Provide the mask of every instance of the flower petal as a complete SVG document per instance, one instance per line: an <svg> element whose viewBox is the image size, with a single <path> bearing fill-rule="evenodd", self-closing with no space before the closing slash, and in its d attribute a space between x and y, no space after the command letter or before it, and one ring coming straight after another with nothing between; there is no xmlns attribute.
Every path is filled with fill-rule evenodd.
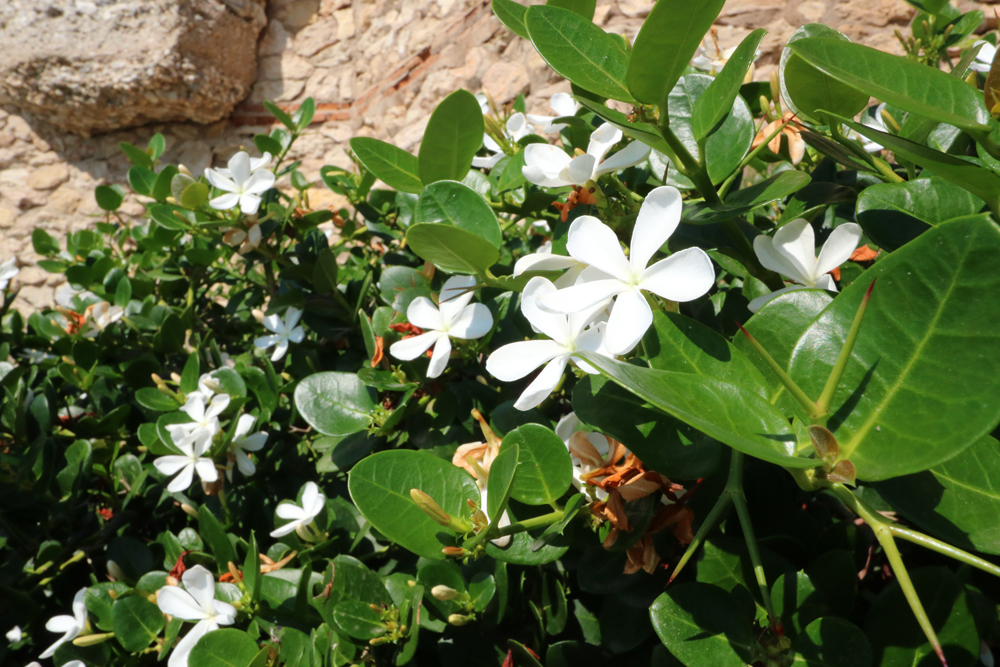
<svg viewBox="0 0 1000 667"><path fill-rule="evenodd" d="M306 513L302 508L293 502L288 501L278 505L275 512L278 517L284 519L290 519L300 521L305 517Z"/></svg>
<svg viewBox="0 0 1000 667"><path fill-rule="evenodd" d="M244 414L239 417L236 429L233 436L233 440L239 440L248 434L252 428L256 418L252 415Z"/></svg>
<svg viewBox="0 0 1000 667"><path fill-rule="evenodd" d="M257 195L249 193L245 193L240 196L239 200L241 212L246 215L254 215L258 210L262 201L261 197Z"/></svg>
<svg viewBox="0 0 1000 667"><path fill-rule="evenodd" d="M488 307L480 303L475 303L467 306L456 314L449 325L448 334L454 337L464 339L477 339L488 333L493 326L493 317Z"/></svg>
<svg viewBox="0 0 1000 667"><path fill-rule="evenodd" d="M579 104L574 100L570 94L561 92L553 95L550 101L550 107L561 117L573 116L579 108Z"/></svg>
<svg viewBox="0 0 1000 667"><path fill-rule="evenodd" d="M598 164L593 173L593 179L606 173L616 172L640 163L647 159L651 151L651 147L639 141L632 141L630 144L610 157Z"/></svg>
<svg viewBox="0 0 1000 667"><path fill-rule="evenodd" d="M569 354L563 354L550 361L538 376L531 382L514 404L515 409L524 411L536 407L546 399L556 387L561 379L569 358Z"/></svg>
<svg viewBox="0 0 1000 667"><path fill-rule="evenodd" d="M389 351L392 356L403 361L409 361L415 359L427 351L442 336L447 337L447 335L439 331L430 331L414 337L404 339L392 344Z"/></svg>
<svg viewBox="0 0 1000 667"><path fill-rule="evenodd" d="M431 300L426 297L417 297L410 304L407 309L406 315L409 322L422 329L439 331L443 329L444 318L442 317L441 313Z"/></svg>
<svg viewBox="0 0 1000 667"><path fill-rule="evenodd" d="M218 472L213 461L208 458L201 458L195 465L196 470L201 480L208 482L215 482L218 478Z"/></svg>
<svg viewBox="0 0 1000 667"><path fill-rule="evenodd" d="M240 195L233 193L229 193L210 200L209 204L211 208L218 210L228 210L237 206L240 202Z"/></svg>
<svg viewBox="0 0 1000 667"><path fill-rule="evenodd" d="M199 640L206 634L214 629L213 625L209 621L205 620L195 625L175 646L169 658L167 667L189 667L188 662L189 657L192 650Z"/></svg>
<svg viewBox="0 0 1000 667"><path fill-rule="evenodd" d="M271 357L271 361L274 362L280 360L285 354L289 346L288 340L283 338L279 342L276 347Z"/></svg>
<svg viewBox="0 0 1000 667"><path fill-rule="evenodd" d="M608 300L629 288L626 283L616 279L608 279L576 284L539 297L536 301L542 310L569 314L587 311L602 304L607 304Z"/></svg>
<svg viewBox="0 0 1000 667"><path fill-rule="evenodd" d="M574 157L564 169L560 173L560 178L574 185L581 186L596 176L594 172L597 160L594 156L587 154Z"/></svg>
<svg viewBox="0 0 1000 667"><path fill-rule="evenodd" d="M296 530L300 523L301 522L296 520L285 524L277 528L270 533L270 537L279 538L289 534Z"/></svg>
<svg viewBox="0 0 1000 667"><path fill-rule="evenodd" d="M172 493L177 493L185 491L191 486L193 479L195 467L193 463L189 461L187 465L181 469L179 473L167 486L167 490Z"/></svg>
<svg viewBox="0 0 1000 667"><path fill-rule="evenodd" d="M786 274L795 281L811 285L817 276L815 272L816 263L815 246L815 238L812 226L807 220L801 218L792 221L779 229L773 236L773 243L774 251L786 259L799 275Z"/></svg>
<svg viewBox="0 0 1000 667"><path fill-rule="evenodd" d="M275 175L270 171L262 169L253 173L246 185L244 189L245 194L259 195L270 189L275 184Z"/></svg>
<svg viewBox="0 0 1000 667"><path fill-rule="evenodd" d="M268 436L268 432L259 432L245 438L238 442L238 448L244 451L255 452L263 448L266 443Z"/></svg>
<svg viewBox="0 0 1000 667"><path fill-rule="evenodd" d="M564 346L568 343L571 336L566 315L558 313L547 312L539 307L537 300L541 296L555 292L556 288L550 281L542 277L534 277L526 285L521 297L521 312L536 332L543 333Z"/></svg>
<svg viewBox="0 0 1000 667"><path fill-rule="evenodd" d="M685 302L693 300L707 293L715 283L716 278L712 261L701 248L687 248L656 263L643 271L639 278L639 287L667 299L678 302Z"/></svg>
<svg viewBox="0 0 1000 667"><path fill-rule="evenodd" d="M649 305L637 287L618 294L612 310L605 334L605 345L609 352L614 355L625 354L634 348L652 323L652 313Z"/></svg>
<svg viewBox="0 0 1000 667"><path fill-rule="evenodd" d="M250 161L248 153L244 151L240 151L231 157L228 163L228 167L232 176L232 179L241 192L245 191L246 185L251 176Z"/></svg>
<svg viewBox="0 0 1000 667"><path fill-rule="evenodd" d="M568 442L570 438L577 429L580 422L579 418L575 414L575 412L570 412L561 418L558 422L555 431L560 438L568 447Z"/></svg>
<svg viewBox="0 0 1000 667"><path fill-rule="evenodd" d="M215 578L204 566L196 565L193 567L186 569L182 577L185 590L190 594L201 608L208 614L212 614L212 604L215 593Z"/></svg>
<svg viewBox="0 0 1000 667"><path fill-rule="evenodd" d="M560 173L570 163L571 159L562 149L552 145L539 143L526 146L524 152L525 165L522 169L522 173L529 182L544 187L558 187L571 184L560 178Z"/></svg>
<svg viewBox="0 0 1000 667"><path fill-rule="evenodd" d="M283 322L287 330L294 329L300 320L304 310L294 307L290 307L286 310Z"/></svg>
<svg viewBox="0 0 1000 667"><path fill-rule="evenodd" d="M572 223L568 233L567 250L570 255L579 261L594 267L614 278L627 282L631 280L633 274L616 235L609 227L593 216L581 216Z"/></svg>
<svg viewBox="0 0 1000 667"><path fill-rule="evenodd" d="M188 592L177 586L163 586L157 596L157 605L162 612L184 620L199 621L207 618L211 615L200 606L196 599Z"/></svg>
<svg viewBox="0 0 1000 667"><path fill-rule="evenodd" d="M213 605L215 616L215 622L219 625L232 625L235 621L237 611L234 606L226 602L214 600Z"/></svg>
<svg viewBox="0 0 1000 667"><path fill-rule="evenodd" d="M613 126L609 123L605 123L592 133L588 144L587 153L595 158L595 162L601 161L610 149L622 139L623 135L622 131Z"/></svg>
<svg viewBox="0 0 1000 667"><path fill-rule="evenodd" d="M513 274L515 277L529 271L551 271L568 269L580 265L578 261L570 257L545 253L534 253L522 257L515 263Z"/></svg>
<svg viewBox="0 0 1000 667"><path fill-rule="evenodd" d="M273 334L270 335L259 337L254 340L254 345L261 349L266 349L278 343L281 339L281 337L277 335Z"/></svg>
<svg viewBox="0 0 1000 667"><path fill-rule="evenodd" d="M438 308L443 324L451 321L457 313L470 303L474 295L473 289L479 281L473 276L453 276L445 282L439 295L439 304Z"/></svg>
<svg viewBox="0 0 1000 667"><path fill-rule="evenodd" d="M508 382L518 380L526 376L542 365L567 352L565 348L554 341L548 340L533 340L512 343L501 347L492 353L486 363L486 368L493 376L502 381Z"/></svg>
<svg viewBox="0 0 1000 667"><path fill-rule="evenodd" d="M431 359L427 371L427 377L431 379L439 377L445 369L450 358L452 347L448 335L442 334L435 343Z"/></svg>
<svg viewBox="0 0 1000 667"><path fill-rule="evenodd" d="M315 483L310 481L305 484L302 492L301 501L301 506L307 510L313 506L321 495L318 485Z"/></svg>
<svg viewBox="0 0 1000 667"><path fill-rule="evenodd" d="M162 474L166 476L171 476L175 474L182 468L191 462L189 457L176 455L160 456L152 462L156 469Z"/></svg>
<svg viewBox="0 0 1000 667"><path fill-rule="evenodd" d="M246 453L240 450L234 452L234 456L237 467L243 475L248 477L254 475L256 470L254 463Z"/></svg>
<svg viewBox="0 0 1000 667"><path fill-rule="evenodd" d="M74 616L66 615L58 615L48 620L45 626L46 630L55 633L68 633L79 630L80 626L77 622Z"/></svg>
<svg viewBox="0 0 1000 667"><path fill-rule="evenodd" d="M209 168L204 171L204 174L210 184L216 188L225 192L233 193L239 190L233 180L214 169Z"/></svg>
<svg viewBox="0 0 1000 667"><path fill-rule="evenodd" d="M638 275L646 268L652 255L663 246L676 229L681 219L682 205L681 193L675 188L670 186L662 186L651 191L642 204L634 227L630 247L629 265L633 274Z"/></svg>
<svg viewBox="0 0 1000 667"><path fill-rule="evenodd" d="M835 228L824 244L816 261L815 274L821 276L838 267L849 259L851 255L857 247L862 237L862 228L855 223L844 223Z"/></svg>

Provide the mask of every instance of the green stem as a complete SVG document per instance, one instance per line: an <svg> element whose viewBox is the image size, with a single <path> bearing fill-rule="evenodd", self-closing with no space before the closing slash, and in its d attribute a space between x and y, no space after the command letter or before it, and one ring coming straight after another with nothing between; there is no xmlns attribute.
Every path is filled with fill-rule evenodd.
<svg viewBox="0 0 1000 667"><path fill-rule="evenodd" d="M949 557L977 568L1000 578L1000 567L955 547L918 532L905 528L896 524L891 524L890 529L894 537L898 537L920 545Z"/></svg>
<svg viewBox="0 0 1000 667"><path fill-rule="evenodd" d="M818 407L790 377L745 328L740 325L740 328L751 344L760 355L775 374L783 385L802 407L806 410L807 414L812 415L817 413Z"/></svg>
<svg viewBox="0 0 1000 667"><path fill-rule="evenodd" d="M732 497L724 492L704 520L698 530L682 557L674 569L668 582L668 585L677 577L700 546L711 529L720 521L723 514L729 507L732 501Z"/></svg>
<svg viewBox="0 0 1000 667"><path fill-rule="evenodd" d="M512 523L504 527L497 530L495 534L491 534L489 539L494 539L505 536L533 530L550 525L559 521L563 518L565 514L563 510L559 510L536 517Z"/></svg>
<svg viewBox="0 0 1000 667"><path fill-rule="evenodd" d="M730 497L734 505L742 527L748 551L760 592L763 604L768 616L770 627L776 627L777 621L773 611L768 586L754 532L743 487L743 467L744 453L733 450L731 460L730 471L724 493Z"/></svg>
<svg viewBox="0 0 1000 667"><path fill-rule="evenodd" d="M661 134L681 164L674 164L687 178L691 180L707 203L712 206L720 206L722 202L710 180L706 171L690 153L687 148L673 132L669 127L669 120L664 111L659 128Z"/></svg>
<svg viewBox="0 0 1000 667"><path fill-rule="evenodd" d="M780 125L743 159L738 167L726 180L719 188L718 192L719 198L724 198L738 175L763 149L767 147L770 141L780 134L788 123L787 122Z"/></svg>
<svg viewBox="0 0 1000 667"><path fill-rule="evenodd" d="M816 424L825 425L833 396L839 384L851 356L870 298L875 281L873 280L861 302L845 342L833 367L822 392L815 405L816 412L811 414L812 423Z"/></svg>

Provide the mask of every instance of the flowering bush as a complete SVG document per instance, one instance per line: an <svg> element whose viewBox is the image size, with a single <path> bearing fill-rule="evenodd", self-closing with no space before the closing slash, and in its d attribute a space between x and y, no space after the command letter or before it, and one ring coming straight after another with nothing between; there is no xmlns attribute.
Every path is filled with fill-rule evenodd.
<svg viewBox="0 0 1000 667"><path fill-rule="evenodd" d="M730 51L702 41L723 1L659 0L633 43L592 24L594 4L572 0L527 8L511 0L492 0L496 15L573 85L549 102L556 116L527 114L523 98L502 109L488 96L457 90L433 111L417 156L370 137L350 142L356 170L324 167L319 187L287 155L312 118L311 99L291 115L269 104L280 126L220 167L197 178L181 165L162 164L163 137L123 149L132 162L127 181L148 212L137 221L119 215L124 188L97 187L103 219L61 241L34 231L41 267L67 277L56 307L21 317L13 262L1 264L0 575L5 664L235 666L652 664L694 667L784 666L991 665L998 624L1000 446L991 435L1000 420L1000 127L993 36L973 42L984 14L921 0L904 58L860 46L825 25L805 25L793 34L769 83L751 81L761 29ZM350 202L340 210L312 210L311 189L326 186Z"/></svg>

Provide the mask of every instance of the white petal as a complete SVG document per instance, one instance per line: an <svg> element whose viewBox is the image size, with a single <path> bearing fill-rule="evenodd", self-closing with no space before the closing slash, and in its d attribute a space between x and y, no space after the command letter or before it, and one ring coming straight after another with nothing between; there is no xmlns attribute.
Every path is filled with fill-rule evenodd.
<svg viewBox="0 0 1000 667"><path fill-rule="evenodd" d="M196 565L187 569L182 576L182 581L186 590L206 613L211 614L215 591L215 580L212 574L204 567L200 565Z"/></svg>
<svg viewBox="0 0 1000 667"><path fill-rule="evenodd" d="M215 482L218 478L218 472L212 460L208 458L200 458L196 464L195 467L200 478L204 481L209 482Z"/></svg>
<svg viewBox="0 0 1000 667"><path fill-rule="evenodd" d="M262 323L268 330L280 334L284 332L284 324L281 318L277 314L265 316L262 321Z"/></svg>
<svg viewBox="0 0 1000 667"><path fill-rule="evenodd" d="M652 313L649 305L638 289L634 288L618 295L614 304L608 323L605 335L605 345L610 353L614 355L624 354L632 350L652 323Z"/></svg>
<svg viewBox="0 0 1000 667"><path fill-rule="evenodd" d="M157 596L157 605L162 612L184 620L199 621L207 618L211 615L200 606L196 599L188 592L177 586L163 586Z"/></svg>
<svg viewBox="0 0 1000 667"><path fill-rule="evenodd" d="M537 303L541 309L555 312L576 313L587 311L601 304L606 304L609 299L622 292L629 289L629 284L615 279L607 279L582 283L556 291L538 298Z"/></svg>
<svg viewBox="0 0 1000 667"><path fill-rule="evenodd" d="M58 615L48 620L45 626L48 631L56 633L65 633L78 632L80 627L74 616L64 615Z"/></svg>
<svg viewBox="0 0 1000 667"><path fill-rule="evenodd" d="M267 166L268 163L272 160L273 156L269 152L265 152L260 158L250 158L250 166L252 173Z"/></svg>
<svg viewBox="0 0 1000 667"><path fill-rule="evenodd" d="M274 185L275 180L275 176L272 172L265 170L260 170L253 173L246 185L244 191L245 194L251 194L256 195L264 193Z"/></svg>
<svg viewBox="0 0 1000 667"><path fill-rule="evenodd" d="M160 473L166 476L172 476L185 466L191 464L190 457L175 455L169 455L160 457L154 460L153 464Z"/></svg>
<svg viewBox="0 0 1000 667"><path fill-rule="evenodd" d="M195 467L193 463L189 462L167 486L167 490L172 493L177 493L185 491L189 488L193 480Z"/></svg>
<svg viewBox="0 0 1000 667"><path fill-rule="evenodd" d="M434 305L432 301L426 297L416 297L409 305L406 313L408 321L418 327L425 330L433 330L440 331L443 327L444 320L438 308Z"/></svg>
<svg viewBox="0 0 1000 667"><path fill-rule="evenodd" d="M595 158L597 162L601 161L610 149L623 138L623 132L609 123L606 123L592 133L588 147L587 153Z"/></svg>
<svg viewBox="0 0 1000 667"><path fill-rule="evenodd" d="M301 501L302 507L307 509L314 505L321 495L318 485L315 483L310 481L305 484L302 492Z"/></svg>
<svg viewBox="0 0 1000 667"><path fill-rule="evenodd" d="M87 618L88 618L86 605L84 599L88 589L87 587L82 587L75 595L72 604L73 613L77 624L81 629L86 625Z"/></svg>
<svg viewBox="0 0 1000 667"><path fill-rule="evenodd" d="M250 161L248 153L244 151L239 151L229 159L228 167L232 175L232 179L238 187L241 192L245 190L246 185L251 176Z"/></svg>
<svg viewBox="0 0 1000 667"><path fill-rule="evenodd" d="M229 170L221 171L209 168L204 171L204 174L211 185L220 190L231 193L237 192L238 188L231 178L227 175Z"/></svg>
<svg viewBox="0 0 1000 667"><path fill-rule="evenodd" d="M569 358L569 354L564 354L550 361L542 371L527 387L515 403L514 407L519 410L528 410L536 407L544 401L556 387L561 379Z"/></svg>
<svg viewBox="0 0 1000 667"><path fill-rule="evenodd" d="M455 315L471 302L474 295L473 289L478 282L474 276L453 276L445 282L439 295L439 311L443 323L447 323L453 319Z"/></svg>
<svg viewBox="0 0 1000 667"><path fill-rule="evenodd" d="M550 100L550 105L554 112L561 117L573 116L579 108L579 104L568 93L555 93Z"/></svg>
<svg viewBox="0 0 1000 667"><path fill-rule="evenodd" d="M560 173L560 178L575 185L582 186L590 180L595 177L594 171L598 160L594 156L587 154L574 157L564 169Z"/></svg>
<svg viewBox="0 0 1000 667"><path fill-rule="evenodd" d="M254 345L261 349L266 349L278 343L281 339L281 337L277 335L273 334L270 335L259 337L254 340Z"/></svg>
<svg viewBox="0 0 1000 667"><path fill-rule="evenodd" d="M510 137L516 141L523 137L531 130L531 126L527 122L525 114L518 112L510 116L505 126L506 130Z"/></svg>
<svg viewBox="0 0 1000 667"><path fill-rule="evenodd" d="M239 198L241 212L246 215L254 215L259 209L262 199L257 195L249 193L243 193ZM257 172L261 174L265 172Z"/></svg>
<svg viewBox="0 0 1000 667"><path fill-rule="evenodd" d="M403 361L409 361L415 359L426 352L431 346L435 344L440 337L447 337L447 335L439 331L429 331L417 336L401 340L391 345L389 351L392 356Z"/></svg>
<svg viewBox="0 0 1000 667"><path fill-rule="evenodd" d="M606 173L616 172L643 162L647 159L651 150L650 146L638 141L633 141L624 148L605 160L598 164L594 171L593 177L595 178Z"/></svg>
<svg viewBox="0 0 1000 667"><path fill-rule="evenodd" d="M501 347L492 353L486 363L487 370L499 380L507 382L519 380L532 372L540 366L561 355L566 354L566 348L553 341L547 340L533 340L512 343Z"/></svg>
<svg viewBox="0 0 1000 667"><path fill-rule="evenodd" d="M190 653L199 640L206 634L214 629L210 622L206 621L202 621L195 625L175 646L168 661L167 667L189 667L188 660Z"/></svg>
<svg viewBox="0 0 1000 667"><path fill-rule="evenodd" d="M431 359L427 371L427 377L432 379L440 376L446 367L449 360L452 348L448 335L441 335L435 343Z"/></svg>
<svg viewBox="0 0 1000 667"><path fill-rule="evenodd" d="M274 362L280 360L286 353L289 346L287 339L281 339L275 349L271 357L271 361Z"/></svg>
<svg viewBox="0 0 1000 667"><path fill-rule="evenodd" d="M679 225L682 211L682 195L676 188L669 186L662 186L651 191L642 204L634 227L631 241L629 262L632 273L637 276L646 268L652 255L663 246Z"/></svg>
<svg viewBox="0 0 1000 667"><path fill-rule="evenodd" d="M233 440L239 440L249 433L252 428L256 418L252 415L244 414L239 417L236 429L233 436Z"/></svg>
<svg viewBox="0 0 1000 667"><path fill-rule="evenodd" d="M213 600L213 604L215 616L215 622L219 625L232 625L235 621L237 611L235 607L229 603L217 600Z"/></svg>
<svg viewBox="0 0 1000 667"><path fill-rule="evenodd" d="M304 522L307 523L312 521L319 513L325 509L326 505L326 499L325 495L321 493L317 493L314 497L307 498L303 494L303 507L305 514Z"/></svg>
<svg viewBox="0 0 1000 667"><path fill-rule="evenodd" d="M544 187L559 187L571 184L560 178L560 174L572 159L561 148L547 144L530 144L525 147L524 154L525 165L522 169L522 173L529 182Z"/></svg>
<svg viewBox="0 0 1000 667"><path fill-rule="evenodd" d="M517 261L514 267L513 275L518 276L529 271L549 271L562 270L574 267L580 264L578 261L570 257L545 253L534 253L522 257Z"/></svg>
<svg viewBox="0 0 1000 667"><path fill-rule="evenodd" d="M277 506L275 512L278 517L284 519L290 519L300 521L305 517L306 513L301 507L292 502L283 502Z"/></svg>
<svg viewBox="0 0 1000 667"><path fill-rule="evenodd" d="M289 307L286 311L283 322L287 330L294 329L300 320L304 310L294 307Z"/></svg>
<svg viewBox="0 0 1000 667"><path fill-rule="evenodd" d="M817 277L827 273L847 261L856 249L862 237L862 228L855 223L844 223L835 228L822 247L816 263L815 273Z"/></svg>
<svg viewBox="0 0 1000 667"><path fill-rule="evenodd" d="M810 284L814 281L816 261L814 232L811 224L804 219L796 219L780 228L772 237L774 251L786 259L789 263L801 275L786 274L794 280Z"/></svg>
<svg viewBox="0 0 1000 667"><path fill-rule="evenodd" d="M756 298L751 301L748 305L748 309L751 313L755 313L764 305L771 300L785 293L792 291L804 289L808 289L807 286L795 284Z"/></svg>
<svg viewBox="0 0 1000 667"><path fill-rule="evenodd" d="M616 235L609 227L593 216L581 216L572 223L568 232L567 251L574 258L581 262L592 266L613 277L626 282L630 281L633 275L627 260Z"/></svg>
<svg viewBox="0 0 1000 667"><path fill-rule="evenodd" d="M576 430L580 422L579 418L575 415L575 412L570 412L561 418L557 424L555 431L556 433L564 443L568 443L569 439Z"/></svg>
<svg viewBox="0 0 1000 667"><path fill-rule="evenodd" d="M824 274L817 279L815 287L821 289L837 292L836 282L831 274Z"/></svg>
<svg viewBox="0 0 1000 667"><path fill-rule="evenodd" d="M300 521L292 521L277 528L270 533L270 537L279 538L291 533L300 525Z"/></svg>
<svg viewBox="0 0 1000 667"><path fill-rule="evenodd" d="M486 149L493 153L496 153L502 150L501 146L487 134L484 133L483 140L483 144Z"/></svg>
<svg viewBox="0 0 1000 667"><path fill-rule="evenodd" d="M566 315L544 311L539 306L537 300L541 296L555 292L556 288L551 282L541 276L530 279L524 289L521 299L521 312L536 332L543 333L563 345L568 344L572 335Z"/></svg>
<svg viewBox="0 0 1000 667"><path fill-rule="evenodd" d="M785 256L777 252L774 248L772 239L766 235L756 236L753 243L754 251L762 265L769 270L774 271L784 276L790 277L794 275L801 281L805 281L807 278L801 275L797 268L788 261Z"/></svg>
<svg viewBox="0 0 1000 667"><path fill-rule="evenodd" d="M505 547L511 542L511 535L507 535L502 537L491 540L493 544L501 548ZM507 511L505 509L497 523L498 528L502 528L510 525L510 519Z"/></svg>
<svg viewBox="0 0 1000 667"><path fill-rule="evenodd" d="M209 203L210 207L217 210L228 210L237 206L240 202L240 195L232 193L213 198Z"/></svg>
<svg viewBox="0 0 1000 667"><path fill-rule="evenodd" d="M476 303L467 306L457 313L449 325L448 334L454 337L464 339L477 339L488 333L493 326L493 317L488 307L480 303Z"/></svg>
<svg viewBox="0 0 1000 667"><path fill-rule="evenodd" d="M217 417L222 414L229 405L231 401L229 394L224 393L214 396L208 408L205 412L205 419L211 419Z"/></svg>
<svg viewBox="0 0 1000 667"><path fill-rule="evenodd" d="M237 444L240 450L254 452L261 450L266 443L268 436L267 432L260 432L249 436L238 442Z"/></svg>
<svg viewBox="0 0 1000 667"><path fill-rule="evenodd" d="M247 454L239 450L233 454L238 468L242 474L248 477L254 475L256 469L254 464Z"/></svg>
<svg viewBox="0 0 1000 667"><path fill-rule="evenodd" d="M716 277L711 260L705 252L699 248L687 248L668 257L647 268L639 277L639 286L664 298L678 302L691 301L707 293L715 283Z"/></svg>
<svg viewBox="0 0 1000 667"><path fill-rule="evenodd" d="M289 332L288 339L290 342L299 343L304 339L305 334L304 330L302 326L297 326Z"/></svg>

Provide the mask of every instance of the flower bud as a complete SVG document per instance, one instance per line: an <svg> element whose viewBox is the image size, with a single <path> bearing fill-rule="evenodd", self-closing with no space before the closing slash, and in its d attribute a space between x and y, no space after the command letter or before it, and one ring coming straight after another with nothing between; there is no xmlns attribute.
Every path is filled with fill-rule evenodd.
<svg viewBox="0 0 1000 667"><path fill-rule="evenodd" d="M177 165L178 172L186 176L193 178L191 171L186 166L182 164Z"/></svg>
<svg viewBox="0 0 1000 667"><path fill-rule="evenodd" d="M410 492L411 498L418 506L422 511L442 526L447 526L452 522L452 517L439 506L429 495L422 491L414 488Z"/></svg>
<svg viewBox="0 0 1000 667"><path fill-rule="evenodd" d="M458 596L458 591L450 587L443 585L436 585L431 589L431 593L434 598L440 601L452 600Z"/></svg>
<svg viewBox="0 0 1000 667"><path fill-rule="evenodd" d="M176 373L177 372L172 372L170 375L171 380L176 384L180 384L182 378L181 378L180 374Z"/></svg>
<svg viewBox="0 0 1000 667"><path fill-rule="evenodd" d="M103 642L114 637L113 631L108 633L87 635L78 637L71 642L75 645L82 647L92 646Z"/></svg>
<svg viewBox="0 0 1000 667"><path fill-rule="evenodd" d="M461 547L442 547L442 553L449 557L463 558L471 554L465 549Z"/></svg>
<svg viewBox="0 0 1000 667"><path fill-rule="evenodd" d="M107 570L109 575L116 581L125 581L127 578L125 574L117 564L112 560L107 560Z"/></svg>
<svg viewBox="0 0 1000 667"><path fill-rule="evenodd" d="M262 323L264 318L264 312L259 309L253 309L251 312L252 316L260 323Z"/></svg>
<svg viewBox="0 0 1000 667"><path fill-rule="evenodd" d="M193 507L186 503L181 503L180 508L187 514L192 517L197 519L198 515L197 511Z"/></svg>
<svg viewBox="0 0 1000 667"><path fill-rule="evenodd" d="M467 624L473 620L473 617L455 613L448 616L448 623L455 626L463 626Z"/></svg>

